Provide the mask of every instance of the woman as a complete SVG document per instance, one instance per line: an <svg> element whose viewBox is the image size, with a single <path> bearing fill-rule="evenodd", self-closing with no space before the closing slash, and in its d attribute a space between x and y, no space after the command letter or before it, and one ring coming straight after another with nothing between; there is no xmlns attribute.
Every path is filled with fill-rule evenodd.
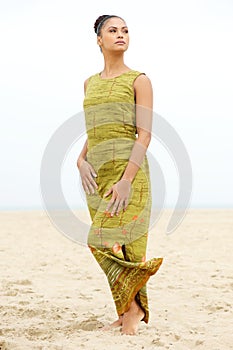
<svg viewBox="0 0 233 350"><path fill-rule="evenodd" d="M77 164L86 196L92 223L88 237L88 246L107 277L119 318L106 329L122 326L122 334L136 334L140 321L148 322L149 313L146 287L146 283L151 275L155 274L162 262L162 258L156 258L146 261L146 250L151 204L149 169L146 154L151 139L152 105L153 96L151 82L145 74L131 69L124 63L124 53L127 49L129 44L128 28L124 20L118 16L102 15L96 21L94 27L97 37L97 41L104 58L104 68L101 73L94 74L85 81L84 86L85 94L84 105L87 133L88 137L78 159Z"/></svg>

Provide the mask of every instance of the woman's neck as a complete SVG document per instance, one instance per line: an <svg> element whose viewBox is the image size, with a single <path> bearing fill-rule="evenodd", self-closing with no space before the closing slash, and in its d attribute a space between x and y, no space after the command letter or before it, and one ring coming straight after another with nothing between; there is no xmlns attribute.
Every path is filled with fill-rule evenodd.
<svg viewBox="0 0 233 350"><path fill-rule="evenodd" d="M114 56L109 55L107 56L108 57L104 56L104 68L102 72L101 71L101 76L104 78L110 78L116 76L125 72L129 70L129 67L126 66L124 62L123 57L122 55L118 57L114 54Z"/></svg>

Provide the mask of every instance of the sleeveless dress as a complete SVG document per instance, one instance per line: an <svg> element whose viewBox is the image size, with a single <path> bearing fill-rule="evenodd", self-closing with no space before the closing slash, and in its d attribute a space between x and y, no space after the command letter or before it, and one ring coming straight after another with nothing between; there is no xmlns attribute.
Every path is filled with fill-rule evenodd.
<svg viewBox="0 0 233 350"><path fill-rule="evenodd" d="M94 195L86 195L88 207L92 221L88 237L88 246L107 277L118 315L122 315L128 310L133 299L139 303L145 314L144 321L148 324L149 313L146 284L150 276L156 273L162 262L163 258L154 258L146 261L146 250L151 207L151 201L150 178L148 161L146 155L132 183L130 198L126 211L121 210L118 216L111 217L106 211L107 204L111 197L103 198L104 194L116 183L121 179L126 167L135 141L137 137L134 89L133 85L135 80L141 73L133 69L114 78L102 79L99 73L93 75L89 78L83 103L85 116L88 146L86 159L93 167L97 174L96 182L98 187Z"/></svg>

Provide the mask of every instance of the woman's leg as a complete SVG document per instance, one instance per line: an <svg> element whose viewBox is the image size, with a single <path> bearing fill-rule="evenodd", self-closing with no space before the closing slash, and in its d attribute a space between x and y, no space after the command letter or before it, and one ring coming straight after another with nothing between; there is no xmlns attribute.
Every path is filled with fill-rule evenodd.
<svg viewBox="0 0 233 350"><path fill-rule="evenodd" d="M144 319L146 323L148 319L148 302L147 298L146 285L144 285L139 291L136 295L129 306L129 309L115 321L109 325L103 328L103 330L108 330L113 328L122 326L122 334L136 334L139 323ZM130 244L122 246L122 250L125 261L140 263L145 261L146 257L147 237L147 233L140 238L136 240Z"/></svg>
<svg viewBox="0 0 233 350"><path fill-rule="evenodd" d="M140 321L142 321L145 316L145 314L143 310L140 306L136 301L135 298L132 302L128 311L124 313L122 323L122 334L130 335L134 335L137 334L138 329Z"/></svg>
<svg viewBox="0 0 233 350"><path fill-rule="evenodd" d="M139 291L131 303L130 307L128 311L124 313L122 321L122 334L132 335L136 334L138 329L139 324L144 318L147 323L149 315L147 295L146 288L146 283ZM126 261L143 262L146 260L146 256L147 240L148 235L144 234L143 236L130 244L122 247Z"/></svg>

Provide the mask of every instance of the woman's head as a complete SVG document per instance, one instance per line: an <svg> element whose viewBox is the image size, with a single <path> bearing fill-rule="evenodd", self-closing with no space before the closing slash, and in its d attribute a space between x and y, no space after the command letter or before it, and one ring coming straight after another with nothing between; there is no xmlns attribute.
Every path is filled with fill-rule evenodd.
<svg viewBox="0 0 233 350"><path fill-rule="evenodd" d="M103 15L99 16L95 22L94 27L95 32L97 35L97 42L102 52L107 50L122 51L126 51L128 47L129 41L128 29L125 21L121 17L114 15Z"/></svg>

